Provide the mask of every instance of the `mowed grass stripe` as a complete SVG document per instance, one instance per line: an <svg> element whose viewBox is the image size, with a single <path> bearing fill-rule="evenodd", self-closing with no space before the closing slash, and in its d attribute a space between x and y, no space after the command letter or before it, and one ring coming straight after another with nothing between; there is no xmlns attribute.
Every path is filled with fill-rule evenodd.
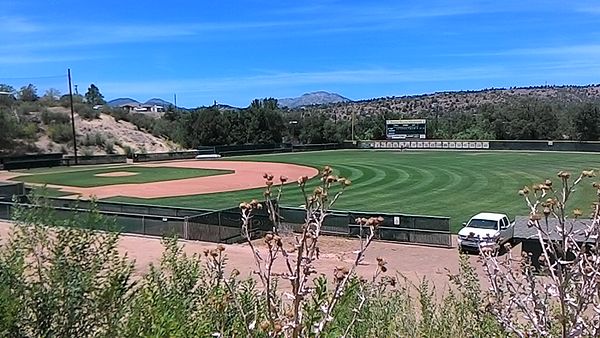
<svg viewBox="0 0 600 338"><path fill-rule="evenodd" d="M415 152L411 151L399 152L362 150L332 151L238 157L237 160L283 162L320 167L331 165L339 175L350 178L353 184L336 205L336 209L345 209L450 216L455 230L472 215L481 211L507 212L511 215L527 215L528 210L522 198L516 194L523 185L537 183L549 178L558 183L556 173L560 170L570 170L574 176L583 170L600 168L600 154L589 153L527 152L463 152L455 151L439 152L431 151ZM217 209L236 205L239 201L262 197L262 188L245 191L149 200L121 198L113 199L132 202ZM574 197L572 206L587 210L595 196L591 184L593 180L585 180ZM302 204L303 200L294 183L285 188L283 204L293 206ZM307 189L310 193L319 180L311 180Z"/></svg>

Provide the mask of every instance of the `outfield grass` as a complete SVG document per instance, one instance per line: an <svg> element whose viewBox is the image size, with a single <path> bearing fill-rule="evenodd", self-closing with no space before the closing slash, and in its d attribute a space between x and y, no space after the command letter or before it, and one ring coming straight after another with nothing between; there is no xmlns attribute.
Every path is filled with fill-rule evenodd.
<svg viewBox="0 0 600 338"><path fill-rule="evenodd" d="M402 152L358 150L333 151L236 157L234 160L285 162L321 167L330 164L339 175L350 178L353 184L336 205L336 209L373 211L448 216L452 218L452 226L455 231L472 215L481 211L505 212L512 216L526 215L528 211L523 200L516 192L525 185L538 183L547 178L557 181L556 174L559 170L567 170L576 174L585 169L600 169L600 154L551 152L462 152L448 151L444 152L426 151L418 152L408 151ZM244 191L157 199L141 199L118 197L109 200L152 204L215 209L229 207L243 200L262 197L262 189ZM595 196L589 180L583 183L571 204L586 210ZM293 206L302 205L302 199L294 183L285 189L283 204Z"/></svg>
<svg viewBox="0 0 600 338"><path fill-rule="evenodd" d="M80 187L91 187L120 184L139 183L145 183L183 179L224 174L230 173L233 171L223 170L204 169L161 167L123 166L107 168L64 171L59 171L47 173L19 176L12 179L29 183L60 185ZM100 177L94 175L110 173L112 172L125 172L136 173L132 176L110 177Z"/></svg>

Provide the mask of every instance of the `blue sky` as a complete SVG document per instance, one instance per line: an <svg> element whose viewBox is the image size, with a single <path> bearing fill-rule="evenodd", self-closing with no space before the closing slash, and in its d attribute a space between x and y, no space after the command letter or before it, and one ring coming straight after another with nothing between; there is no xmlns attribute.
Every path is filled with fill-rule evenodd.
<svg viewBox="0 0 600 338"><path fill-rule="evenodd" d="M74 82L83 94L91 82L96 84L107 99L130 97L140 100L158 96L171 101L176 93L179 106L193 107L212 104L213 100L237 106L247 106L252 99L266 97L295 97L307 92L322 90L335 92L354 100L386 96L428 93L437 91L551 84L600 84L600 1L594 1L394 1L169 1L163 2L105 1L56 1L0 0L0 82L17 87L34 83L41 94L50 87L67 92L66 69L71 68Z"/></svg>

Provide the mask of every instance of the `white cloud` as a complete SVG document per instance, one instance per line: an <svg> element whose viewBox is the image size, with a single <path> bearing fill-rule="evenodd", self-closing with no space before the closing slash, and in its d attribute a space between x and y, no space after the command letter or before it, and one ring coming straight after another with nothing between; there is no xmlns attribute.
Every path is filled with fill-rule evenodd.
<svg viewBox="0 0 600 338"><path fill-rule="evenodd" d="M24 17L20 16L0 16L0 31L3 35L22 34L34 33L39 32L42 28L41 26Z"/></svg>
<svg viewBox="0 0 600 338"><path fill-rule="evenodd" d="M114 93L119 92L131 95L143 95L147 93L208 93L220 91L232 91L256 87L271 88L292 85L320 85L345 84L379 84L444 81L500 77L506 72L500 67L472 67L470 68L442 69L428 69L424 68L408 69L375 69L339 70L316 72L282 72L267 74L234 77L212 78L203 78L179 80L162 80L111 82L104 82L102 85L105 91Z"/></svg>
<svg viewBox="0 0 600 338"><path fill-rule="evenodd" d="M600 56L600 44L581 44L577 45L569 45L546 47L542 46L538 47L521 48L484 52L464 53L456 54L450 54L447 56L463 56L467 57L488 56L574 56L579 57Z"/></svg>

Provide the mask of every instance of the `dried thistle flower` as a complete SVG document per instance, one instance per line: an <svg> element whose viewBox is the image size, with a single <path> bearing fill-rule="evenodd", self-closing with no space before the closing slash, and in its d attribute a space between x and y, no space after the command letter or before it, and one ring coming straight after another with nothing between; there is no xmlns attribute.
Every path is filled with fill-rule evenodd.
<svg viewBox="0 0 600 338"><path fill-rule="evenodd" d="M300 177L299 177L297 181L299 185L304 185L308 180L308 176L302 176Z"/></svg>
<svg viewBox="0 0 600 338"><path fill-rule="evenodd" d="M563 179L567 179L570 178L571 174L568 172L564 171L560 171L557 175L559 177Z"/></svg>
<svg viewBox="0 0 600 338"><path fill-rule="evenodd" d="M316 187L314 190L314 195L316 196L320 196L323 192L323 191L322 187Z"/></svg>
<svg viewBox="0 0 600 338"><path fill-rule="evenodd" d="M337 177L332 175L330 175L326 177L326 183L333 183L337 181Z"/></svg>
<svg viewBox="0 0 600 338"><path fill-rule="evenodd" d="M288 181L288 177L287 177L283 175L281 175L279 179L281 183L286 183Z"/></svg>
<svg viewBox="0 0 600 338"><path fill-rule="evenodd" d="M582 211L578 208L577 208L573 210L573 214L575 218L579 217L583 215Z"/></svg>
<svg viewBox="0 0 600 338"><path fill-rule="evenodd" d="M585 177L592 177L596 176L594 172L594 170L586 170L582 171L582 176Z"/></svg>
<svg viewBox="0 0 600 338"><path fill-rule="evenodd" d="M217 247L217 250L221 252L224 251L225 251L226 248L222 245L220 243Z"/></svg>
<svg viewBox="0 0 600 338"><path fill-rule="evenodd" d="M531 214L529 219L532 221L538 221L542 219L542 216L538 213L535 213Z"/></svg>
<svg viewBox="0 0 600 338"><path fill-rule="evenodd" d="M263 320L260 324L260 328L262 331L266 331L268 330L270 326L270 322L269 321L265 319L266 320Z"/></svg>

